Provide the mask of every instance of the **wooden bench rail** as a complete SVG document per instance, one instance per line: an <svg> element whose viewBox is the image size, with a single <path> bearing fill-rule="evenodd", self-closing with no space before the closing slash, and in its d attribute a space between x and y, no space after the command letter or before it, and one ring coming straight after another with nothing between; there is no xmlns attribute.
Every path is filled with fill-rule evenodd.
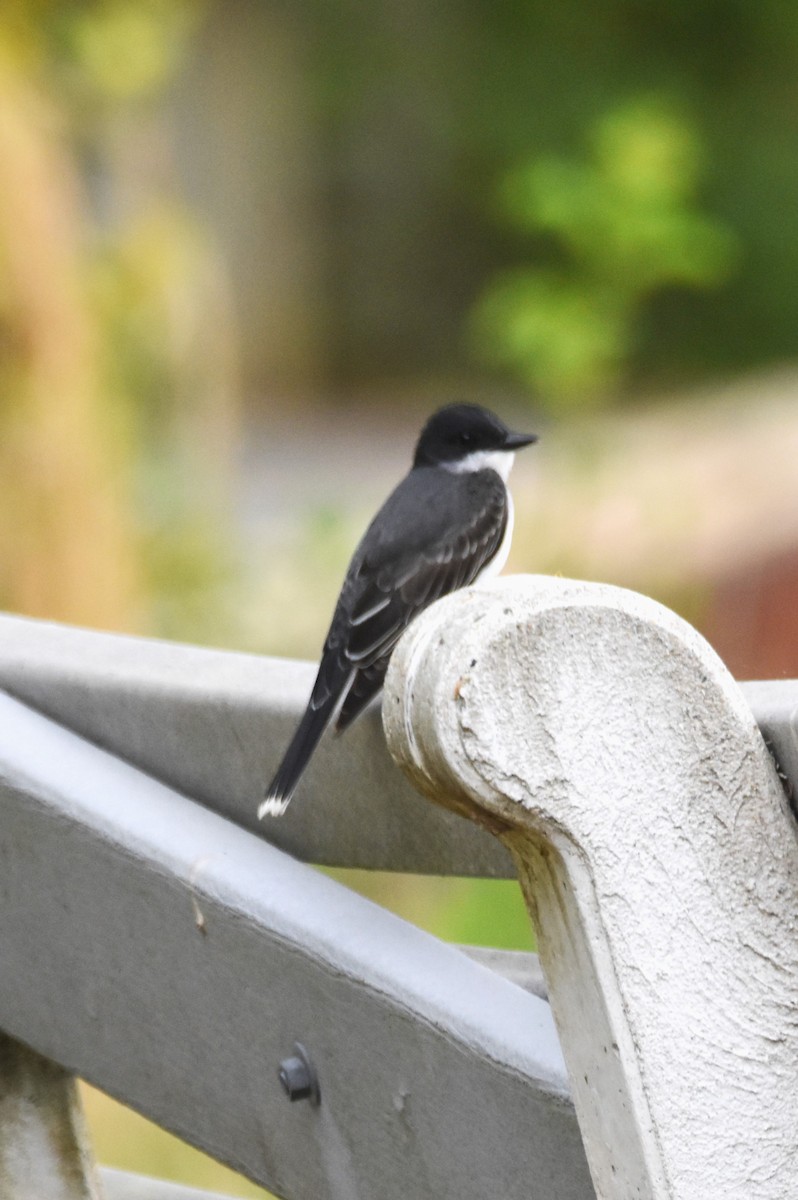
<svg viewBox="0 0 798 1200"><path fill-rule="evenodd" d="M514 878L516 869L502 845L478 828L424 802L390 761L381 729L379 707L372 709L344 738L325 738L284 818L260 825L254 817L262 786L269 779L307 700L315 668L310 664L103 633L0 614L0 688L90 740L308 863L438 874ZM753 712L798 787L798 680L742 685Z"/></svg>
<svg viewBox="0 0 798 1200"><path fill-rule="evenodd" d="M482 1200L496 1188L509 1200L528 1197L524 1166L532 1160L546 1200L586 1200L593 1195L549 1004L189 799L7 696L0 698L0 1028L274 1191L293 1198L380 1196L382 1200ZM289 1102L277 1074L298 1041L306 1048L318 1077L323 1103Z"/></svg>
<svg viewBox="0 0 798 1200"><path fill-rule="evenodd" d="M11 616L0 616L0 688L88 739L299 858L321 864L439 874L514 878L514 868L504 848L474 827L428 805L389 761L377 705L343 738L325 737L290 808L282 819L259 823L255 813L265 787L308 698L314 671L312 664L204 649L165 642L106 634Z"/></svg>

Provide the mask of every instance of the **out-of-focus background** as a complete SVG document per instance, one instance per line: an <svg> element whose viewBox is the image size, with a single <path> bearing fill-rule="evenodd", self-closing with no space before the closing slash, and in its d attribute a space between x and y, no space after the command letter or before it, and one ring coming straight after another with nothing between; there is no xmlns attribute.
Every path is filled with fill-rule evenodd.
<svg viewBox="0 0 798 1200"><path fill-rule="evenodd" d="M370 514L406 468L419 424L432 408L455 397L485 402L544 437L515 467L517 529L510 569L575 575L638 587L678 609L706 635L738 677L798 675L798 7L775 0L527 0L420 3L410 0L4 0L0 29L0 600L10 612L273 654L316 657L347 559ZM347 875L347 881L448 939L524 947L532 943L514 885ZM103 1161L249 1195L263 1195L96 1093L88 1093L89 1116Z"/></svg>

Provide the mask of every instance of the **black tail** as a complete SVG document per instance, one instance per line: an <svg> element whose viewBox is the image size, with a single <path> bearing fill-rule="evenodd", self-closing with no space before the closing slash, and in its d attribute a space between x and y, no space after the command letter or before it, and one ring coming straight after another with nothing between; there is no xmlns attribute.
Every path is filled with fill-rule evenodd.
<svg viewBox="0 0 798 1200"><path fill-rule="evenodd" d="M335 728L337 734L342 732L355 721L371 700L381 690L387 669L389 655L370 666L357 671L347 692L337 716Z"/></svg>
<svg viewBox="0 0 798 1200"><path fill-rule="evenodd" d="M323 703L315 707L311 700L258 810L259 820L266 816L279 816L283 814L318 743L335 710L338 694L327 694Z"/></svg>

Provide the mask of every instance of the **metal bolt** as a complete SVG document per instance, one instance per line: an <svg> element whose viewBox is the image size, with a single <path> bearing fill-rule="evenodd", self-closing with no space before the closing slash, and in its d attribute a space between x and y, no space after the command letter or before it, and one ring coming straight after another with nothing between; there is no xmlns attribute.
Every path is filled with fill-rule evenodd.
<svg viewBox="0 0 798 1200"><path fill-rule="evenodd" d="M313 1105L318 1105L320 1101L318 1078L304 1047L298 1042L293 1045L293 1055L281 1061L278 1073L279 1080L290 1102L309 1099Z"/></svg>

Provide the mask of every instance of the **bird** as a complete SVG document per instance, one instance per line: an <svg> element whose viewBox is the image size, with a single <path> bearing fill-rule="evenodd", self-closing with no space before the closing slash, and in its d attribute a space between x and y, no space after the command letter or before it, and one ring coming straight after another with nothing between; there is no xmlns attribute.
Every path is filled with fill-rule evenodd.
<svg viewBox="0 0 798 1200"><path fill-rule="evenodd" d="M507 482L516 451L537 441L537 435L512 432L496 414L475 404L451 403L431 414L417 440L411 468L373 518L356 549L347 570L324 645L316 679L303 716L258 809L258 818L282 816L324 731L334 719L337 733L348 727L381 690L392 651L409 623L434 600L503 569L508 554L513 525L513 505Z"/></svg>

